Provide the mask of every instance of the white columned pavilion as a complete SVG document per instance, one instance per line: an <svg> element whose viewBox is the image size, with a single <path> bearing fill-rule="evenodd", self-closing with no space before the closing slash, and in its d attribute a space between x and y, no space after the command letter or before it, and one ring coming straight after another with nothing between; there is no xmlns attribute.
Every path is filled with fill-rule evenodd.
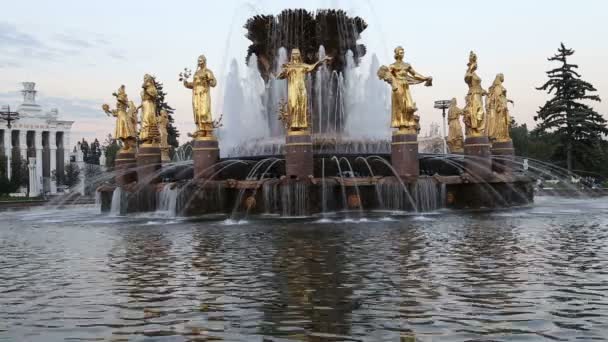
<svg viewBox="0 0 608 342"><path fill-rule="evenodd" d="M11 129L5 129L3 132L4 137L3 138L4 155L6 156L6 175L9 180L11 177L11 173L12 151L12 133Z"/></svg>
<svg viewBox="0 0 608 342"><path fill-rule="evenodd" d="M49 173L51 178L50 181L50 193L55 194L57 191L57 186L56 181L53 176L57 169L57 145L56 140L57 132L49 132L49 141L48 139L50 157L49 168L50 168Z"/></svg>
<svg viewBox="0 0 608 342"><path fill-rule="evenodd" d="M45 112L40 105L36 103L36 97L35 82L24 82L22 92L24 101L18 106L19 120L13 122L11 130L7 127L5 122L0 121L0 131L3 131L3 151L0 150L7 158L7 176L14 174L11 168L12 152L14 148L18 148L21 160L28 164L31 159L33 166L29 168L34 179L30 178L30 190L35 190L31 195L49 193L53 194L57 192L57 185L52 176L55 170L63 170L65 164L70 162L70 132L73 121L59 120L59 113L56 108ZM30 140L31 153L36 153L28 159L28 132L33 132L33 139ZM47 147L49 152L49 163L45 166L43 154ZM43 146L43 132L48 132L48 147ZM44 178L47 174L51 179L45 182ZM12 139L15 133L17 139Z"/></svg>

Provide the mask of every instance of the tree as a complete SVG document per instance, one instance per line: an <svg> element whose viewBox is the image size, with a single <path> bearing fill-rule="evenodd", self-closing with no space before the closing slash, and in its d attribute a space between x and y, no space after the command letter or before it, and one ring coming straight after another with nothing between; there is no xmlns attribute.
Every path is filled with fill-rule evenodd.
<svg viewBox="0 0 608 342"><path fill-rule="evenodd" d="M574 55L574 50L566 48L562 42L557 54L547 60L561 62L560 66L547 72L549 79L546 83L537 89L545 91L550 94L554 94L553 98L548 101L539 110L533 120L540 121L534 132L538 135L553 133L559 138L560 146L554 151L560 155L562 160L565 154L566 166L569 171L573 171L575 159L584 167L594 167L588 163L592 160L588 159L589 152L598 153L597 149L600 147L602 134L608 134L608 130L605 119L588 105L580 101L600 101L599 95L589 94L597 90L589 83L582 80L580 74L576 71L578 65L568 63L568 57Z"/></svg>
<svg viewBox="0 0 608 342"><path fill-rule="evenodd" d="M117 139L114 139L111 134L108 134L102 146L105 151L106 161L106 167L110 168L114 168L116 156L121 147L121 146Z"/></svg>
<svg viewBox="0 0 608 342"><path fill-rule="evenodd" d="M5 195L16 191L14 185L7 176L7 168L8 166L7 161L7 157L3 155L1 156L0 157L0 195Z"/></svg>
<svg viewBox="0 0 608 342"><path fill-rule="evenodd" d="M84 192L86 195L90 195L94 193L97 188L104 180L100 177L102 174L101 167L96 164L85 164L84 169L84 177L85 183Z"/></svg>
<svg viewBox="0 0 608 342"><path fill-rule="evenodd" d="M178 138L180 134L174 125L174 117L173 119L174 108L168 105L165 98L167 94L163 89L163 84L157 81L155 77L154 78L155 85L158 91L158 95L156 103L157 116L160 115L160 111L163 110L167 111L169 124L167 128L168 134L168 144L174 148L177 148L179 145Z"/></svg>
<svg viewBox="0 0 608 342"><path fill-rule="evenodd" d="M65 185L69 188L71 188L76 185L80 182L80 170L77 164L75 163L67 163L64 168L65 175L63 177L63 185Z"/></svg>
<svg viewBox="0 0 608 342"><path fill-rule="evenodd" d="M14 158L11 162L11 182L15 191L20 187L28 188L29 184L29 171L26 159L18 158Z"/></svg>

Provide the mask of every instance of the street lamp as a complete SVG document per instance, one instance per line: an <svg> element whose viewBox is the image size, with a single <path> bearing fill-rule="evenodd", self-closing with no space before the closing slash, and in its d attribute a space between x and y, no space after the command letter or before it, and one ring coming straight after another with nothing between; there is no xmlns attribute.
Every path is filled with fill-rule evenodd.
<svg viewBox="0 0 608 342"><path fill-rule="evenodd" d="M448 109L452 101L448 100L439 100L434 102L434 108L443 110L442 111L443 123L443 136L444 154L447 154L447 147L446 126L446 109Z"/></svg>
<svg viewBox="0 0 608 342"><path fill-rule="evenodd" d="M9 105L4 105L0 111L0 119L6 121L7 123L7 128L10 129L12 128L11 122L15 121L19 119L19 115L18 112L11 112L10 107Z"/></svg>

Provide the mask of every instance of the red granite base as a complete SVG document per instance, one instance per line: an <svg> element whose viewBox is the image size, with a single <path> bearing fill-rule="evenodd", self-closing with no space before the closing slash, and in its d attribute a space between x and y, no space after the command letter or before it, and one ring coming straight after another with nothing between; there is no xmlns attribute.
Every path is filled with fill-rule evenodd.
<svg viewBox="0 0 608 342"><path fill-rule="evenodd" d="M161 154L160 147L156 144L142 144L139 148L136 158L137 160L137 177L139 185L150 184L157 184L161 179L156 175L161 166Z"/></svg>
<svg viewBox="0 0 608 342"><path fill-rule="evenodd" d="M116 173L115 180L117 185L123 187L133 182L137 181L137 174L135 170L137 163L134 152L125 152L119 151L116 156L114 169Z"/></svg>
<svg viewBox="0 0 608 342"><path fill-rule="evenodd" d="M193 141L192 149L193 151L194 178L203 178L208 179L214 177L214 173L217 171L215 165L219 160L219 152L218 141L214 138L198 138Z"/></svg>
<svg viewBox="0 0 608 342"><path fill-rule="evenodd" d="M395 134L392 136L391 153L391 162L394 169L398 176L402 178L415 180L419 175L418 147L417 136L416 134Z"/></svg>
<svg viewBox="0 0 608 342"><path fill-rule="evenodd" d="M296 134L288 134L286 138L285 152L286 168L286 174L288 178L306 179L313 174L313 157L312 138L309 132Z"/></svg>
<svg viewBox="0 0 608 342"><path fill-rule="evenodd" d="M491 150L493 158L493 168L495 172L502 173L507 173L512 171L514 167L514 154L515 156L512 140L500 142L493 142Z"/></svg>
<svg viewBox="0 0 608 342"><path fill-rule="evenodd" d="M464 145L465 164L464 162L465 171L473 176L473 177L483 179L492 175L492 162L490 149L491 145L487 136L481 136L479 137L466 137Z"/></svg>

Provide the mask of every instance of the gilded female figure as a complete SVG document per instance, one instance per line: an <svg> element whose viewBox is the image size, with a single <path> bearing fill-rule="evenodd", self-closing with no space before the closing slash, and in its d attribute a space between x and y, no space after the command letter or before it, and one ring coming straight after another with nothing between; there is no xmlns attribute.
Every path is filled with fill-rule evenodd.
<svg viewBox="0 0 608 342"><path fill-rule="evenodd" d="M485 115L483 103L483 98L487 93L481 86L481 78L476 74L477 66L477 57L475 53L471 51L468 64L467 63L468 68L464 79L469 88L466 98L466 102L464 110L465 120L465 124L467 127L467 136L481 136L485 134Z"/></svg>
<svg viewBox="0 0 608 342"><path fill-rule="evenodd" d="M125 91L125 86L121 85L117 92L112 94L116 97L116 109L110 110L110 106L106 104L102 105L102 108L106 114L116 117L116 124L114 137L122 142L124 151L129 151L132 149L136 139L136 128L133 124L128 111L130 102Z"/></svg>
<svg viewBox="0 0 608 342"><path fill-rule="evenodd" d="M458 107L456 97L451 100L450 106L448 110L448 127L449 125L448 133L447 144L451 153L461 153L464 151L464 147L462 127L460 123L460 118L463 114L463 110Z"/></svg>
<svg viewBox="0 0 608 342"><path fill-rule="evenodd" d="M488 117L488 135L491 141L502 142L509 141L510 139L509 131L511 118L510 117L508 109L508 102L514 103L507 98L507 92L503 85L504 79L504 75L500 72L496 77L492 85L489 89L488 95L486 99L486 110Z"/></svg>
<svg viewBox="0 0 608 342"><path fill-rule="evenodd" d="M185 87L192 90L192 104L195 123L197 127L197 132L194 136L206 136L212 134L214 126L211 110L211 103L210 88L216 86L217 82L212 71L206 67L206 57L203 55L199 55L197 69L194 74L192 82L187 81L187 76L182 80Z"/></svg>
<svg viewBox="0 0 608 342"><path fill-rule="evenodd" d="M414 114L417 110L416 105L411 96L410 89L410 85L417 84L424 82L426 86L432 86L432 77L426 77L416 72L410 64L403 62L404 54L404 49L400 46L394 49L395 62L387 67L382 65L378 71L378 77L391 85L392 89L392 108L391 127L397 128L401 131L407 132L412 134L416 133L416 122Z"/></svg>
<svg viewBox="0 0 608 342"><path fill-rule="evenodd" d="M328 57L313 64L307 64L302 61L301 55L299 49L292 49L290 61L282 66L282 70L277 78L280 79L287 79L288 87L288 92L287 111L289 123L289 131L299 131L309 129L308 118L308 110L307 106L308 102L305 80L306 74L315 70L320 64L332 60Z"/></svg>
<svg viewBox="0 0 608 342"><path fill-rule="evenodd" d="M147 74L144 77L144 82L142 86L141 98L142 102L141 106L142 110L141 119L141 129L139 135L140 140L144 143L153 143L158 142L158 134L156 118L156 103L158 95L158 91L155 84L154 79L151 75Z"/></svg>
<svg viewBox="0 0 608 342"><path fill-rule="evenodd" d="M160 115L157 118L157 124L160 138L161 158L164 162L169 160L169 154L168 133L168 129L169 120L167 111L163 109L160 111Z"/></svg>

